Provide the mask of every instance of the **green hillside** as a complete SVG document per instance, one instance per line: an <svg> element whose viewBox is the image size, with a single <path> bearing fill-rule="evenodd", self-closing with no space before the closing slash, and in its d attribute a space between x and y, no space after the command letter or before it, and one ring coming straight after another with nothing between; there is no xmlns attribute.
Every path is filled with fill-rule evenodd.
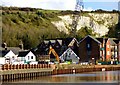
<svg viewBox="0 0 120 85"><path fill-rule="evenodd" d="M57 29L52 23L51 25L51 20L60 20L57 16L59 13L59 11L51 11L39 9L34 9L30 10L30 8L20 8L22 9L16 8L10 8L4 7L2 10L2 41L7 43L8 46L18 46L20 41L23 41L24 45L25 48L29 48L34 47L39 44L39 41L40 43L43 39L50 38L54 38L61 37L65 34L64 33L60 33Z"/></svg>
<svg viewBox="0 0 120 85"><path fill-rule="evenodd" d="M72 13L71 11L63 11L51 10L47 10L31 8L26 8L8 7L2 7L2 41L7 43L7 46L18 46L21 40L25 46L23 47L27 49L35 47L44 39L59 38L64 38L69 36L71 36L59 31L51 22L52 21L58 21L61 19L57 16L60 15L64 15ZM91 34L92 33L90 29L89 31L86 27L85 31L84 29L81 29L78 33L77 38L82 32L82 36L84 36L88 34L86 33ZM113 28L115 29L115 27L119 27L120 26L116 26ZM111 33L113 32L110 32L110 36L112 35ZM115 35L114 37L117 35L115 34L113 35ZM114 30L113 30L113 31L117 32ZM84 31L85 33L83 33Z"/></svg>

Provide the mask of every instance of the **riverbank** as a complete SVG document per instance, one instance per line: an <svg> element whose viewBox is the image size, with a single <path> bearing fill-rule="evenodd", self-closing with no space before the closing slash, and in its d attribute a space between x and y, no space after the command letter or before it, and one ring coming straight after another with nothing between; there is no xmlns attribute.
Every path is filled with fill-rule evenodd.
<svg viewBox="0 0 120 85"><path fill-rule="evenodd" d="M101 71L113 71L120 70L120 65L94 65L88 66L90 65L86 65L82 66L84 65L75 64L65 65L58 64L54 65L33 65L35 66L24 65L19 68L3 68L5 69L0 71L1 79L3 82L8 81L12 81L18 79L23 79L31 77L34 78L32 77L47 76L52 75L67 74L74 74L86 72L90 72ZM12 65L11 67L13 67Z"/></svg>
<svg viewBox="0 0 120 85"><path fill-rule="evenodd" d="M74 74L78 73L89 72L102 71L113 71L120 70L120 65L90 65L92 66L88 65L83 65L75 64L71 64L69 65L55 65L53 72L53 75L64 74L73 74L74 72Z"/></svg>

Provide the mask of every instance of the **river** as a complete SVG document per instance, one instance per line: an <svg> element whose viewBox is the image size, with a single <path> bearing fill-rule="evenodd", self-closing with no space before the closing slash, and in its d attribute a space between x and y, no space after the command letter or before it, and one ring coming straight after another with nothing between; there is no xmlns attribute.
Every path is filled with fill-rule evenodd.
<svg viewBox="0 0 120 85"><path fill-rule="evenodd" d="M35 78L31 78L24 80L18 80L20 81L16 80L18 81L8 82L8 83L12 85L15 84L15 85L19 84L24 85L22 84L27 85L25 84L33 85L37 84L38 85L43 84L45 85L46 82L46 85L52 84L53 85L53 84L57 85L61 84L66 85L66 84L71 85L69 84L73 84L77 85L76 84L80 85L78 84L83 85L120 85L120 71L104 71L102 72L90 72L86 73L74 74L64 74L60 75L44 76Z"/></svg>

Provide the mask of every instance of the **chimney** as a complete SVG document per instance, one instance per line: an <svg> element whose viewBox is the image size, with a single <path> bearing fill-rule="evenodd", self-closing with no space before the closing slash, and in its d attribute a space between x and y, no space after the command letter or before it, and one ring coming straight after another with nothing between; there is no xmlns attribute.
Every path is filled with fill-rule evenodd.
<svg viewBox="0 0 120 85"><path fill-rule="evenodd" d="M4 49L7 50L7 48Z"/></svg>
<svg viewBox="0 0 120 85"><path fill-rule="evenodd" d="M6 51L7 49L7 44L4 42L2 45L3 49L4 47Z"/></svg>

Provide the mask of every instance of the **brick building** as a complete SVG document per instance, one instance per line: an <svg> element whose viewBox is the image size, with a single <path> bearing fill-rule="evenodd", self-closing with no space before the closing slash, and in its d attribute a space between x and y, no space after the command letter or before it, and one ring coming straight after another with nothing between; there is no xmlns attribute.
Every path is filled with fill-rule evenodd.
<svg viewBox="0 0 120 85"><path fill-rule="evenodd" d="M100 50L101 46L101 42L89 35L87 36L80 41L79 44L79 52L80 62L87 62L94 61L95 63L95 61L100 59L101 54Z"/></svg>

